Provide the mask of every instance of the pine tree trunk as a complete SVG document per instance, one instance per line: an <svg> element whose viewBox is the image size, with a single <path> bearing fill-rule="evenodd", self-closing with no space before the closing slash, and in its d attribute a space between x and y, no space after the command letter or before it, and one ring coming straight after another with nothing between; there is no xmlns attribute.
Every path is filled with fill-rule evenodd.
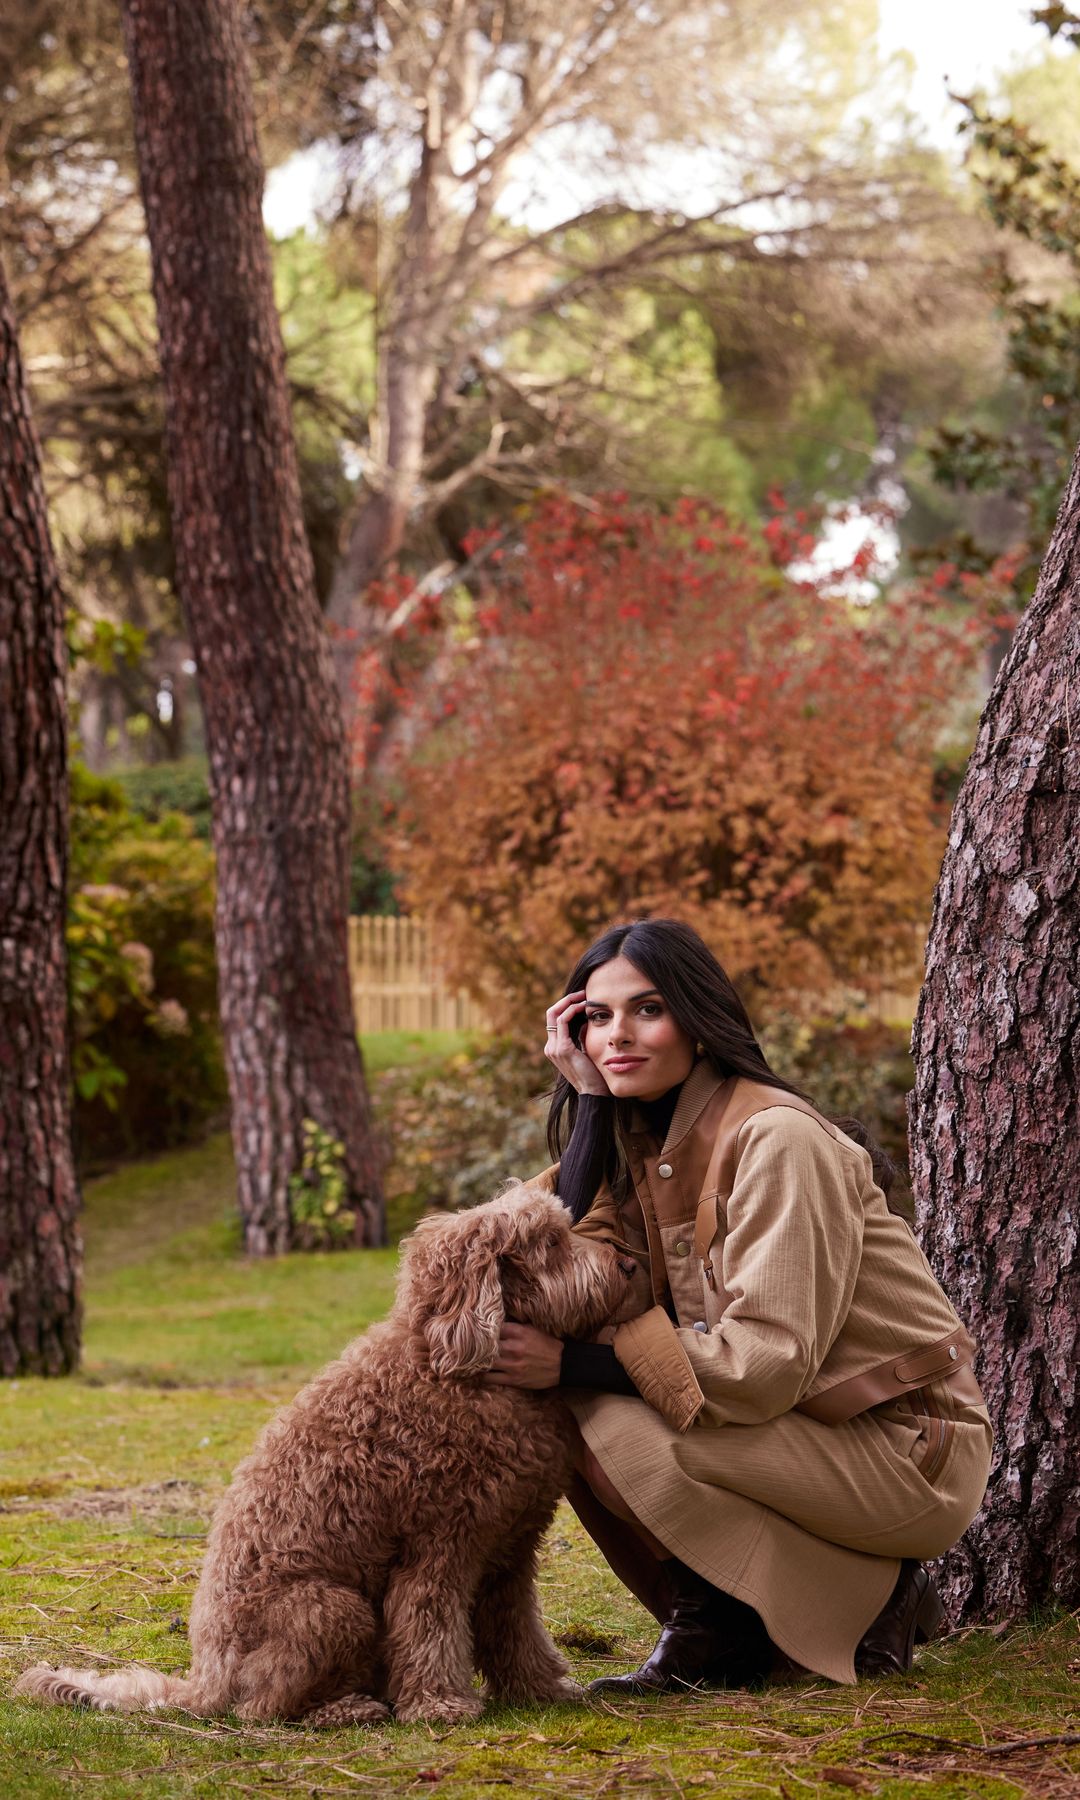
<svg viewBox="0 0 1080 1800"><path fill-rule="evenodd" d="M0 267L0 1020L0 1376L65 1373L78 1366L81 1312L81 1245L78 1227L79 1193L72 1152L65 937L68 824L65 626L63 601L49 534L38 441L33 428L10 300Z"/></svg>
<svg viewBox="0 0 1080 1800"><path fill-rule="evenodd" d="M197 666L209 755L218 874L216 942L240 1202L249 1252L277 1252L290 1243L288 1179L300 1164L302 1120L308 1116L342 1141L359 1241L378 1244L384 1237L379 1171L353 1018L347 959L349 795L344 731L304 528L280 333L261 209L262 175L237 0L123 0L139 166L150 241L165 393L170 497L180 593Z"/></svg>
<svg viewBox="0 0 1080 1800"><path fill-rule="evenodd" d="M933 914L926 976L914 1029L916 1085L911 1105L912 1172L923 1246L979 1343L978 1370L998 1438L985 1509L944 1566L955 1619L1013 1618L1054 1597L1070 1608L1080 1604L1080 843L1080 458L1078 454L1037 589L998 676L955 808Z"/></svg>

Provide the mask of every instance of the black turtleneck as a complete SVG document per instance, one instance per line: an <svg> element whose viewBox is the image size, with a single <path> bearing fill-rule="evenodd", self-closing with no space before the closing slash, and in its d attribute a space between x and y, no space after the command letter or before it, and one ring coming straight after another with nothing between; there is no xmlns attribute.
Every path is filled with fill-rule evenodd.
<svg viewBox="0 0 1080 1800"><path fill-rule="evenodd" d="M599 1189L605 1173L606 1123L615 1101L611 1095L580 1094L578 1100L574 1129L560 1162L559 1195L575 1223L584 1217ZM662 1145L665 1141L681 1090L681 1084L677 1084L655 1100L637 1103L651 1133Z"/></svg>
<svg viewBox="0 0 1080 1800"><path fill-rule="evenodd" d="M636 1103L646 1120L650 1133L657 1137L662 1147L666 1139L682 1088L681 1082L655 1100Z"/></svg>
<svg viewBox="0 0 1080 1800"><path fill-rule="evenodd" d="M575 1222L585 1216L605 1176L606 1124L614 1099L609 1095L581 1094L571 1137L561 1160L558 1187L559 1195ZM610 1346L565 1340L559 1385L633 1394L639 1393ZM664 1144L682 1086L678 1084L653 1101L637 1102L651 1135Z"/></svg>

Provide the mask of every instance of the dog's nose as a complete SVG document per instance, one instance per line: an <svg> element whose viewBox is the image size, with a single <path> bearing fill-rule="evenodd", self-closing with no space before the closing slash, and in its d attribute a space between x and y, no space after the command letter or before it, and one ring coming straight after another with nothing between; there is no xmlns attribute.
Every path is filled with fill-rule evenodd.
<svg viewBox="0 0 1080 1800"><path fill-rule="evenodd" d="M620 1257L618 1260L620 1269L629 1280L637 1271L637 1262L633 1259L626 1257Z"/></svg>

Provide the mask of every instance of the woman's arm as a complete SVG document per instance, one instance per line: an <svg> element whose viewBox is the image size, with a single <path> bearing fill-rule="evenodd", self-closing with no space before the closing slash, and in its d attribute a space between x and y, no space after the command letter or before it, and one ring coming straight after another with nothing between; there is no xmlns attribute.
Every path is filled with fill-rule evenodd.
<svg viewBox="0 0 1080 1800"><path fill-rule="evenodd" d="M498 1353L486 1380L493 1385L505 1385L537 1390L578 1387L635 1395L639 1390L618 1360L610 1344L556 1338L530 1325L508 1320L501 1328Z"/></svg>
<svg viewBox="0 0 1080 1800"><path fill-rule="evenodd" d="M757 1424L791 1409L805 1391L842 1326L850 1306L861 1258L862 1220L839 1160L846 1154L814 1120L792 1110L776 1108L755 1116L741 1129L735 1182L728 1203L720 1280L730 1298L721 1319L708 1331L677 1329L661 1306L620 1326L615 1336L616 1355L650 1403L681 1430L702 1414L712 1423Z"/></svg>
<svg viewBox="0 0 1080 1800"><path fill-rule="evenodd" d="M574 1129L559 1166L558 1194L575 1224L588 1212L604 1178L609 1111L614 1103L610 1095L605 1096L583 1093L578 1098Z"/></svg>
<svg viewBox="0 0 1080 1800"><path fill-rule="evenodd" d="M582 1387L604 1391L638 1396L639 1391L632 1378L619 1361L613 1348L609 1345L567 1339L564 1344L558 1385L563 1388Z"/></svg>
<svg viewBox="0 0 1080 1800"><path fill-rule="evenodd" d="M510 1322L502 1327L499 1354L488 1379L497 1385L513 1385L535 1389L580 1387L636 1395L638 1388L619 1361L611 1345L552 1338L532 1327ZM607 1132L606 1109L613 1104L612 1096L581 1093L573 1131L558 1168L557 1193L576 1225L589 1211L603 1181Z"/></svg>
<svg viewBox="0 0 1080 1800"><path fill-rule="evenodd" d="M558 1166L555 1189L575 1226L587 1216L604 1182L612 1096L596 1070L570 1036L569 1020L584 1008L584 991L568 995L548 1011L547 1055L578 1092L574 1129ZM585 1387L636 1395L637 1388L609 1345L556 1339L529 1326L508 1321L501 1330L499 1351L488 1380L496 1385L509 1385L541 1390L553 1387ZM544 1171L544 1184L551 1183L556 1171ZM603 1092L586 1085L587 1080L601 1085ZM597 1221L606 1235L608 1220Z"/></svg>

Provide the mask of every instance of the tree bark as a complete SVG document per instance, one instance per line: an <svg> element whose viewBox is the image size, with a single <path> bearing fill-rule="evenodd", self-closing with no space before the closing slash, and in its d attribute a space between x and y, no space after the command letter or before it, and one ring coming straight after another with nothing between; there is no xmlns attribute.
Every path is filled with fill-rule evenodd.
<svg viewBox="0 0 1080 1800"><path fill-rule="evenodd" d="M944 1566L953 1615L957 1620L1020 1616L1039 1603L1080 1604L1080 1016L1080 457L1078 453L1037 588L991 693L956 806L933 912L927 970L912 1038L917 1077L910 1112L913 1181L923 1245L980 1345L978 1366L998 1446L984 1510Z"/></svg>
<svg viewBox="0 0 1080 1800"><path fill-rule="evenodd" d="M0 1375L65 1373L77 1367L80 1346L82 1250L78 1226L79 1194L72 1149L65 931L68 823L65 623L63 598L50 539L37 436L33 426L10 300L0 266L0 821L0 1331Z"/></svg>
<svg viewBox="0 0 1080 1800"><path fill-rule="evenodd" d="M237 0L123 0L139 166L150 242L165 394L170 497L180 593L197 666L210 766L218 876L216 942L239 1198L250 1253L278 1252L291 1243L288 1179L301 1165L301 1123L307 1116L342 1141L359 1242L384 1241L379 1170L352 1011L347 956L349 793L344 731L304 527L280 333L260 204L263 180Z"/></svg>

